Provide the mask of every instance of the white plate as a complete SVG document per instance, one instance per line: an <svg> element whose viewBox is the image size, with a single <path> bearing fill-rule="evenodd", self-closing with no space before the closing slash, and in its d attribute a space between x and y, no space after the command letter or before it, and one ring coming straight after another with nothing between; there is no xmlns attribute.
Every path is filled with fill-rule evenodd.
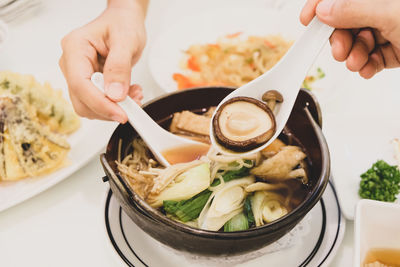
<svg viewBox="0 0 400 267"><path fill-rule="evenodd" d="M341 214L340 208L334 188L330 182L320 202L310 211L310 226L313 230L306 236L302 239L302 242L290 248L265 255L247 262L240 263L240 266L325 266L329 265L331 261L342 241L345 229L345 222ZM142 231L124 212L110 190L107 194L105 200L105 227L108 239L121 265L136 266L166 267L171 266L203 266L206 264L200 260L195 261L179 254L179 252L163 245Z"/></svg>
<svg viewBox="0 0 400 267"><path fill-rule="evenodd" d="M81 119L81 127L67 139L71 147L68 156L68 165L50 174L33 178L29 178L14 182L0 182L0 212L30 198L40 193L56 184L69 176L87 163L91 159L99 154L103 150L116 126L116 123L96 121L94 120Z"/></svg>
<svg viewBox="0 0 400 267"><path fill-rule="evenodd" d="M331 154L331 163L333 178L338 194L343 213L347 219L353 220L357 203L360 199L358 195L360 175L370 168L377 160L382 159L392 165L397 165L394 156L394 150L391 141L395 138L400 138L400 89L398 85L400 74L400 69L395 70L386 70L370 80L364 80L355 74L342 81L341 86L335 89L336 98L332 98L329 105L322 106L323 114L323 131L328 143Z"/></svg>
<svg viewBox="0 0 400 267"><path fill-rule="evenodd" d="M153 77L158 84L164 91L169 92L177 90L177 85L172 77L173 73L184 73L179 65L184 55L184 51L191 45L205 43L213 43L220 37L230 33L243 32L243 36L254 35L263 36L273 34L280 34L285 38L292 40L296 40L306 28L299 23L299 13L302 8L293 6L280 9L272 8L265 5L248 7L246 2L242 2L243 6L239 7L238 5L232 6L228 5L222 9L214 8L200 14L195 12L187 14L187 16L175 18L169 17L171 21L167 28L161 33L150 48L148 63ZM330 48L327 44L310 71L315 72L317 67L321 67L326 74L325 78L315 83L315 93L322 98L327 99L329 98L328 94L346 72L340 63L335 62L332 57L330 52Z"/></svg>

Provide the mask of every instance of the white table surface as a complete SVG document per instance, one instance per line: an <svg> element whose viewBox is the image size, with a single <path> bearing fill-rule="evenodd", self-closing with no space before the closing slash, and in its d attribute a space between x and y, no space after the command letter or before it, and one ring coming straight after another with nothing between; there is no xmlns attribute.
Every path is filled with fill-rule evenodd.
<svg viewBox="0 0 400 267"><path fill-rule="evenodd" d="M118 265L115 255L108 243L103 225L104 217L104 209L103 202L107 187L101 179L104 174L96 154L90 163L67 179L46 191L18 205L0 213L0 265L5 267L18 266L112 266ZM31 16L10 25L10 33L8 41L0 50L0 70L10 70L25 73L32 73L41 81L48 80L57 88L67 88L58 66L58 60L61 54L60 39L71 30L88 22L101 13L105 6L105 1L91 0L82 1L78 0L43 0L41 8ZM160 1L152 0L147 18L148 40L149 45L158 33L168 24L165 14L174 14L179 15L177 11L169 8L172 2L178 2L182 10L207 8L207 1L182 1L176 0ZM162 93L150 75L147 64L148 48L146 48L142 58L133 70L133 80L142 85L145 90L145 101ZM353 223L347 220L344 240L331 266L352 266L353 235Z"/></svg>

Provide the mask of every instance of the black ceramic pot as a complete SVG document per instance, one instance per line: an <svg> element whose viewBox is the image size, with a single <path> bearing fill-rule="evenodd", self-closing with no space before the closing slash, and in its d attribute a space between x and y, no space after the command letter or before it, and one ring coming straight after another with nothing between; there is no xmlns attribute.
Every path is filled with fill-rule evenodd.
<svg viewBox="0 0 400 267"><path fill-rule="evenodd" d="M309 165L310 190L305 200L296 208L285 216L264 226L237 232L221 232L209 231L193 228L170 219L151 207L130 189L119 174L115 161L118 159L118 142L122 141L122 152L130 144L137 134L128 123L117 127L108 143L106 153L101 155L101 162L107 176L112 191L119 201L123 209L138 226L155 239L169 246L179 250L183 250L193 253L213 255L228 255L239 254L258 249L277 240L291 230L312 208L320 199L328 182L330 173L330 161L328 147L321 130L321 116L318 104L313 96L306 90L301 90L298 96L293 110L281 137L303 148L306 152ZM185 110L204 111L211 106L216 106L225 96L231 92L232 88L209 87L180 91L165 95L146 104L142 107L154 120L164 127L168 127L173 113Z"/></svg>

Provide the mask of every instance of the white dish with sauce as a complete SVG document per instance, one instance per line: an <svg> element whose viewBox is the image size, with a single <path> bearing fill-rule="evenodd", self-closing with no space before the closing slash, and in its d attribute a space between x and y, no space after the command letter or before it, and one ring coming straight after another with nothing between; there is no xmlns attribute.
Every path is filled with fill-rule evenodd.
<svg viewBox="0 0 400 267"><path fill-rule="evenodd" d="M361 267L373 266L373 265L364 264L374 262L377 260L386 264L392 264L389 266L400 266L400 205L378 201L370 200L362 200L358 202L355 220L355 238L354 261L354 267L362 266Z"/></svg>

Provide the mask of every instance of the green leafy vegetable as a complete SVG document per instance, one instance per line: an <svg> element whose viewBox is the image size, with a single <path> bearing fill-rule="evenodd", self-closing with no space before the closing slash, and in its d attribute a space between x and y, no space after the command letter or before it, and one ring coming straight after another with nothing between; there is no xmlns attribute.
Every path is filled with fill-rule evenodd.
<svg viewBox="0 0 400 267"><path fill-rule="evenodd" d="M9 89L10 83L9 81L5 79L1 84L0 82L0 86L4 88L2 89Z"/></svg>
<svg viewBox="0 0 400 267"><path fill-rule="evenodd" d="M176 217L183 222L191 221L197 218L212 193L210 190L207 189L189 199L185 200L178 201L170 200L163 200L163 206L165 212ZM228 182L232 180L241 178L249 175L250 168L243 167L238 170L234 170L228 171L222 175L225 182ZM213 182L211 186L216 186L220 184L220 180L218 179ZM247 165L253 162L250 160L246 160ZM235 162L231 165L238 164L238 163Z"/></svg>
<svg viewBox="0 0 400 267"><path fill-rule="evenodd" d="M51 113L49 115L50 117L54 117L55 115L55 106L53 105L51 105Z"/></svg>
<svg viewBox="0 0 400 267"><path fill-rule="evenodd" d="M252 196L247 196L247 197L244 203L244 209L243 211L247 218L248 222L249 225L251 226L255 224L255 221L251 205L251 201L250 197Z"/></svg>
<svg viewBox="0 0 400 267"><path fill-rule="evenodd" d="M174 183L170 185L153 198L148 198L148 201L152 207L161 207L164 200L171 200L178 201L187 200L195 196L209 187L210 183L210 170L209 163L203 163L186 171L174 179Z"/></svg>
<svg viewBox="0 0 400 267"><path fill-rule="evenodd" d="M168 200L163 201L163 207L166 213L173 215L183 222L191 221L197 218L212 193L212 192L207 189L187 200L178 201Z"/></svg>
<svg viewBox="0 0 400 267"><path fill-rule="evenodd" d="M360 197L370 199L384 201L389 202L393 202L396 200L396 196L399 192L400 186L400 172L396 166L391 166L383 160L379 160L373 164L371 168L361 175L361 178L359 192Z"/></svg>
<svg viewBox="0 0 400 267"><path fill-rule="evenodd" d="M320 79L321 79L325 77L325 73L323 71L319 66L317 69L317 78Z"/></svg>
<svg viewBox="0 0 400 267"><path fill-rule="evenodd" d="M303 82L302 87L309 90L312 90L312 84L316 81L321 79L325 77L325 74L323 70L319 67L318 67L315 74L314 75L310 75L306 76L306 77Z"/></svg>
<svg viewBox="0 0 400 267"><path fill-rule="evenodd" d="M253 58L248 58L244 60L246 61L245 62L248 64L252 64L254 62Z"/></svg>
<svg viewBox="0 0 400 267"><path fill-rule="evenodd" d="M244 166L242 168L238 170L234 170L228 171L222 175L223 178L225 182L228 182L232 180L244 177L249 175L250 170L251 169ZM220 180L218 179L217 179L210 185L212 186L216 186L220 184ZM253 162L249 160L245 160L246 163L249 164ZM233 164L237 164L236 162Z"/></svg>
<svg viewBox="0 0 400 267"><path fill-rule="evenodd" d="M228 182L232 180L244 177L249 175L249 172L250 168L242 167L241 169L233 171L229 171L222 175L223 178L225 182Z"/></svg>
<svg viewBox="0 0 400 267"><path fill-rule="evenodd" d="M249 229L248 219L247 218L244 214L245 213L240 213L236 215L224 224L224 232L229 232L245 230Z"/></svg>
<svg viewBox="0 0 400 267"><path fill-rule="evenodd" d="M15 87L11 89L11 93L13 94L17 94L22 91L23 88L21 86L17 85Z"/></svg>

